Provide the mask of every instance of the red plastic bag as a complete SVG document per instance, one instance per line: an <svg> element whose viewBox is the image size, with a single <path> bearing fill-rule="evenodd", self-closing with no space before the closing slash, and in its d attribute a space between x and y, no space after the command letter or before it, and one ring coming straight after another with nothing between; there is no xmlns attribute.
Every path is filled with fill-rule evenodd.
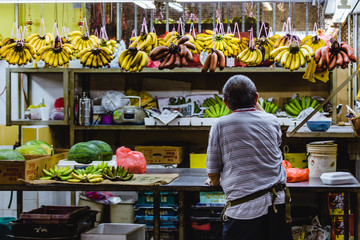
<svg viewBox="0 0 360 240"><path fill-rule="evenodd" d="M116 158L118 166L123 166L125 169L129 169L130 172L139 173L146 173L146 161L144 155L140 152L136 151L132 151L132 150L123 146L116 150Z"/></svg>
<svg viewBox="0 0 360 240"><path fill-rule="evenodd" d="M287 182L296 182L307 181L309 178L309 169L307 168L303 169L297 168L292 168L292 167L289 161L283 160L282 164L285 168L287 176Z"/></svg>

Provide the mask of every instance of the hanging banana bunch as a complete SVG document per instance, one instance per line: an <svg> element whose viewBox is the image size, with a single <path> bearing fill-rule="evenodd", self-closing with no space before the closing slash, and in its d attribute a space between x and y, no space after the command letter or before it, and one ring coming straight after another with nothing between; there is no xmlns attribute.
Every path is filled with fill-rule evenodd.
<svg viewBox="0 0 360 240"><path fill-rule="evenodd" d="M88 48L93 48L97 46L100 42L98 38L94 35L90 35L87 33L83 33L79 31L74 31L69 34L70 40L70 41L74 46L76 51L81 51Z"/></svg>
<svg viewBox="0 0 360 240"><path fill-rule="evenodd" d="M52 33L46 33L45 35L41 35L37 33L32 33L26 40L26 42L32 45L35 49L37 51L42 48L42 47L51 45L53 43L54 39L54 37Z"/></svg>
<svg viewBox="0 0 360 240"><path fill-rule="evenodd" d="M123 70L131 72L142 71L144 67L148 66L148 54L143 51L135 47L135 48L130 47L130 48L125 50L120 54L118 63L119 65Z"/></svg>
<svg viewBox="0 0 360 240"><path fill-rule="evenodd" d="M302 39L302 45L307 45L309 46L315 51L320 48L326 46L326 43L324 39L319 38L319 36L317 35L311 36L313 35L309 35Z"/></svg>
<svg viewBox="0 0 360 240"><path fill-rule="evenodd" d="M240 41L237 42L240 49L240 52L244 51L245 49L249 48L249 42L250 42L249 38L245 37L241 37Z"/></svg>
<svg viewBox="0 0 360 240"><path fill-rule="evenodd" d="M108 65L113 59L113 52L107 47L98 46L98 47L84 49L77 54L76 57L80 59L80 63L85 67L96 68L100 68Z"/></svg>
<svg viewBox="0 0 360 240"><path fill-rule="evenodd" d="M147 55L149 55L152 49L153 49L158 46L158 40L157 35L153 32L151 32L147 33L143 32L137 37L133 37L129 40L133 42L130 44L130 48L135 48L136 46L138 50L146 52Z"/></svg>
<svg viewBox="0 0 360 240"><path fill-rule="evenodd" d="M64 66L64 65L68 64L71 59L72 54L74 50L74 46L72 44L68 43L62 43L61 38L58 36L56 36L54 42L52 46L45 46L40 49L37 53L36 63L37 62L41 60L42 60L47 64L52 67Z"/></svg>
<svg viewBox="0 0 360 240"><path fill-rule="evenodd" d="M265 37L261 37L261 38L256 40L255 47L259 49L262 52L263 56L263 61L269 60L270 58L270 54L274 49L274 42L271 40Z"/></svg>
<svg viewBox="0 0 360 240"><path fill-rule="evenodd" d="M116 40L111 39L109 40L105 39L101 39L100 42L101 42L100 45L101 47L105 47L109 48L112 52L115 52L115 48L117 48L116 41Z"/></svg>
<svg viewBox="0 0 360 240"><path fill-rule="evenodd" d="M34 47L30 44L29 43L25 43L22 41L16 41L16 42L5 45L4 46L0 48L0 55L3 59L4 57L8 63L12 65L19 65L19 66L27 64L28 62L32 62L32 60L35 56L35 51Z"/></svg>

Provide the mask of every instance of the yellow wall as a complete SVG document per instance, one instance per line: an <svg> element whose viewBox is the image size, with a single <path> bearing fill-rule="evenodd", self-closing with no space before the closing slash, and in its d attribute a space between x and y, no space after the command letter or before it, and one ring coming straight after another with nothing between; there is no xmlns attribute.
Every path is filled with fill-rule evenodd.
<svg viewBox="0 0 360 240"><path fill-rule="evenodd" d="M63 25L69 27L70 31L79 29L78 23L83 17L83 10L77 9L73 9L73 4L66 4L60 3L58 4L50 3L46 4L20 4L20 12L19 14L20 18L19 25L24 26L29 18L29 7L30 9L30 17L33 23L31 27L32 33L39 32L39 26L40 26L42 11L44 14L45 27L47 32L52 32L55 20L56 12L57 12L57 19L60 35ZM0 4L0 19L1 25L0 30L0 34L2 38L9 37L11 36L13 25L15 21L15 4ZM55 11L56 7L58 11Z"/></svg>

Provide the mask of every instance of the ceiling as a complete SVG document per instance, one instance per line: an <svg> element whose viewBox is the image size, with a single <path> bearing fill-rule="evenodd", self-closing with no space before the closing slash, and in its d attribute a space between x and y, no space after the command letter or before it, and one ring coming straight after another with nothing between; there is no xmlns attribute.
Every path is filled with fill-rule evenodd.
<svg viewBox="0 0 360 240"><path fill-rule="evenodd" d="M337 3L338 5L340 1L338 0L327 0L326 3L325 15L326 14L334 14L336 6ZM350 14L351 13L360 13L360 0L347 0L347 4L351 6Z"/></svg>

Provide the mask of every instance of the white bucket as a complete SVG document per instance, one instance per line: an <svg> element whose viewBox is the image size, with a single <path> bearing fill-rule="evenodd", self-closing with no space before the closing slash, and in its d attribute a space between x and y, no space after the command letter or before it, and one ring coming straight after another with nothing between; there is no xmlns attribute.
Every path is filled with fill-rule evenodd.
<svg viewBox="0 0 360 240"><path fill-rule="evenodd" d="M321 144L317 145L313 144L307 144L308 159L309 177L320 177L321 174L327 172L335 172L336 170L337 147L337 144Z"/></svg>

